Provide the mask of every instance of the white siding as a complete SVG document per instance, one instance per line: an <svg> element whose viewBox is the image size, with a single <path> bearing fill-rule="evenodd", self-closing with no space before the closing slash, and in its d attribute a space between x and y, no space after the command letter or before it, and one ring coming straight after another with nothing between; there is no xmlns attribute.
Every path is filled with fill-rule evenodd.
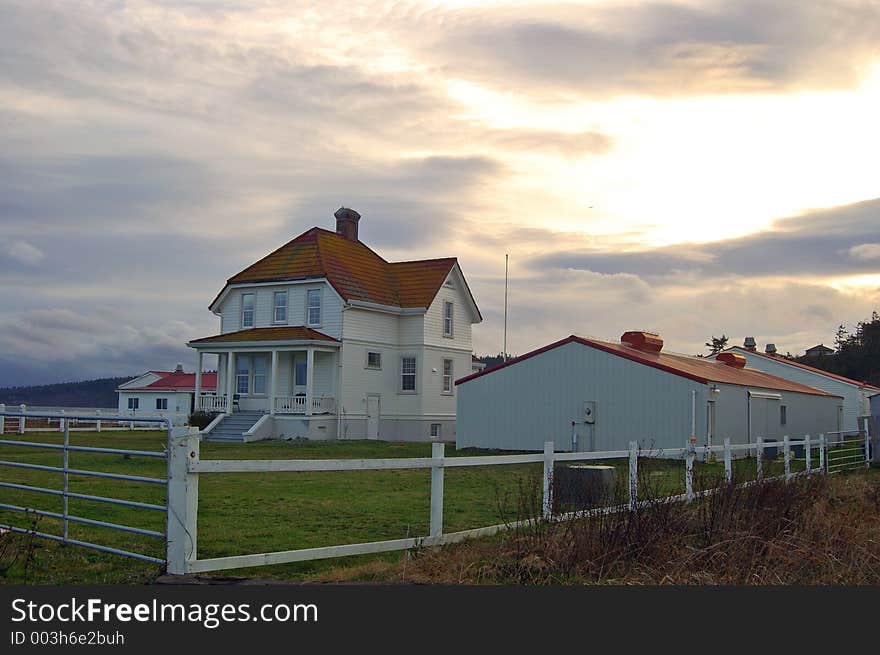
<svg viewBox="0 0 880 655"><path fill-rule="evenodd" d="M454 290L443 286L426 312L424 319L424 343L448 349L461 349L470 351L472 347L471 336L471 317L466 300L466 293L459 282ZM453 338L445 337L443 333L444 305L447 301L453 303Z"/></svg>
<svg viewBox="0 0 880 655"><path fill-rule="evenodd" d="M343 303L340 297L328 283L322 281L308 282L310 283L269 285L264 286L238 287L229 291L219 308L221 319L221 333L236 331L241 329L241 296L245 293L255 293L255 308L254 327L270 327L276 325L307 325L306 316L306 294L308 289L322 289L322 324L314 329L337 339L341 337L341 314ZM286 323L274 323L274 292L287 290L288 296L288 314Z"/></svg>
<svg viewBox="0 0 880 655"><path fill-rule="evenodd" d="M858 430L857 417L867 412L864 391L858 385L846 383L827 376L794 366L736 347L734 351L745 356L748 367L763 371L782 378L818 389L843 397L843 430Z"/></svg>

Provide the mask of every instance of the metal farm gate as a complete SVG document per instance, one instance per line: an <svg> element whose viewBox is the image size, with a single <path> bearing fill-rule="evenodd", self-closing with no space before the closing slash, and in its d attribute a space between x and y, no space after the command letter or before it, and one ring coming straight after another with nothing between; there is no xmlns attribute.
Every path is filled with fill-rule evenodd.
<svg viewBox="0 0 880 655"><path fill-rule="evenodd" d="M832 473L863 468L871 462L871 448L870 437L867 430L861 431L846 431L826 433L827 447L827 471Z"/></svg>
<svg viewBox="0 0 880 655"><path fill-rule="evenodd" d="M166 448L162 451L149 451L70 445L70 420L97 422L118 420L118 416L97 414L83 415L44 413L0 412L0 471L5 468L15 468L62 474L60 488L51 488L10 482L0 479L0 490L6 489L50 495L61 499L61 511L57 512L0 502L0 509L23 513L25 517L34 516L60 520L61 524L60 535L18 525L0 523L0 528L17 534L30 534L63 543L79 546L162 565L166 564L166 559L96 543L71 538L69 532L70 522L131 533L161 540L164 554L168 531L167 517L164 523L166 528L161 531L114 523L72 514L69 510L69 500L74 499L108 504L167 514L168 478L155 478L103 471L78 469L70 466L70 453L84 453L118 455L129 458L156 458L168 460L167 446L174 432L182 428L172 428L170 419L159 417L126 417L126 421L165 424L167 431ZM98 478L164 486L165 490L165 504L156 504L73 492L68 489L71 476ZM7 439L5 433L12 425L19 434L24 434L27 419L35 419L42 424L50 419L57 419L64 437L62 443L50 443L19 439ZM56 466L9 460L9 448L21 448L50 450L60 454L60 465Z"/></svg>

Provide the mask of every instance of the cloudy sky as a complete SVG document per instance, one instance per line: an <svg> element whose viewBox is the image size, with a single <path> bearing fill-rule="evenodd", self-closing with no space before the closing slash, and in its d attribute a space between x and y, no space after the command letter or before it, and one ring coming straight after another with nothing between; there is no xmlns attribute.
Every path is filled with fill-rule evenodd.
<svg viewBox="0 0 880 655"><path fill-rule="evenodd" d="M880 305L880 3L876 0L776 0L546 3L528 2L278 2L255 0L76 1L2 0L0 18L0 386L129 374L195 360L185 341L217 332L218 320L206 307L228 277L313 225L333 228L332 212L343 203L362 213L361 238L389 260L457 255L486 320L473 331L476 352L498 352L501 347L504 253L511 253L509 351L519 353L572 333L612 338L633 327L659 331L670 349L697 354L711 335L754 336L793 353L832 337L839 322L854 324Z"/></svg>

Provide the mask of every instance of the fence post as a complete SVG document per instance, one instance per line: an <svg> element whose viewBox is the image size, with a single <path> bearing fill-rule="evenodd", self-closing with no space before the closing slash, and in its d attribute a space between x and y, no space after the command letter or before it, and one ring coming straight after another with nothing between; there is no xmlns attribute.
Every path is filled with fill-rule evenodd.
<svg viewBox="0 0 880 655"><path fill-rule="evenodd" d="M167 494L167 523L166 566L168 574L181 575L187 573L187 563L197 558L198 473L189 473L188 464L197 464L199 460L199 449L198 428L174 427L168 431Z"/></svg>
<svg viewBox="0 0 880 655"><path fill-rule="evenodd" d="M790 458L790 440L788 435L783 435L784 461L784 476L786 481L790 480L791 475Z"/></svg>
<svg viewBox="0 0 880 655"><path fill-rule="evenodd" d="M629 506L631 510L635 510L637 506L638 488L637 490L638 478L638 443L632 440L629 445Z"/></svg>
<svg viewBox="0 0 880 655"><path fill-rule="evenodd" d="M130 420L129 425L129 429L133 431L135 428L135 422ZM131 410L130 413L133 418L135 415L135 410Z"/></svg>
<svg viewBox="0 0 880 655"><path fill-rule="evenodd" d="M552 484L554 453L554 442L548 440L544 445L543 495L542 514L544 519L550 519L552 512Z"/></svg>
<svg viewBox="0 0 880 655"><path fill-rule="evenodd" d="M69 536L68 504L69 482L69 459L70 435L68 421L63 421L64 425L63 432L63 491L62 500L63 534L63 543L67 543Z"/></svg>
<svg viewBox="0 0 880 655"><path fill-rule="evenodd" d="M5 416L2 415L6 410L6 405L0 402L0 435L3 435L5 430Z"/></svg>
<svg viewBox="0 0 880 655"><path fill-rule="evenodd" d="M731 483L733 479L732 470L731 444L729 438L724 438L724 457L725 475L727 483Z"/></svg>
<svg viewBox="0 0 880 655"><path fill-rule="evenodd" d="M101 432L102 425L101 424L101 419L97 417L96 422L96 430L97 432ZM100 416L101 412L100 408L99 410L96 410L96 416Z"/></svg>
<svg viewBox="0 0 880 655"><path fill-rule="evenodd" d="M686 485L686 496L687 502L691 502L694 498L693 487L693 469L695 457L693 444L689 442L686 449L686 475L685 479Z"/></svg>
<svg viewBox="0 0 880 655"><path fill-rule="evenodd" d="M19 407L20 413L21 415L19 419L19 423L18 430L19 434L25 434L26 421L25 414L26 410L26 406L23 402Z"/></svg>
<svg viewBox="0 0 880 655"><path fill-rule="evenodd" d="M819 470L822 474L827 473L826 466L826 444L825 440L824 433L819 433Z"/></svg>
<svg viewBox="0 0 880 655"><path fill-rule="evenodd" d="M64 417L66 413L65 409L61 409L59 413L63 416L59 419L59 431L61 432L65 432L67 421Z"/></svg>
<svg viewBox="0 0 880 655"><path fill-rule="evenodd" d="M805 465L806 474L807 476L811 475L811 446L810 435L806 434L804 438Z"/></svg>
<svg viewBox="0 0 880 655"><path fill-rule="evenodd" d="M759 483L763 481L763 461L764 451L763 438L757 436L756 445L756 458L757 466L756 479Z"/></svg>
<svg viewBox="0 0 880 655"><path fill-rule="evenodd" d="M432 443L431 493L430 514L430 536L438 538L442 536L443 532L444 461L445 443Z"/></svg>

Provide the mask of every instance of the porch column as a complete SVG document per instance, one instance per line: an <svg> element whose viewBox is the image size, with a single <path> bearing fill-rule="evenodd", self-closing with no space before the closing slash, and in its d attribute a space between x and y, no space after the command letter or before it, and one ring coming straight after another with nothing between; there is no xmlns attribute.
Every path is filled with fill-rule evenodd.
<svg viewBox="0 0 880 655"><path fill-rule="evenodd" d="M277 373L279 362L279 354L277 349L272 350L270 382L269 392L270 414L274 415L276 410L277 377Z"/></svg>
<svg viewBox="0 0 880 655"><path fill-rule="evenodd" d="M307 349L307 363L306 396L306 406L305 411L306 415L312 415L312 409L313 388L314 368L314 349L310 345Z"/></svg>
<svg viewBox="0 0 880 655"><path fill-rule="evenodd" d="M197 350L197 362L195 374L195 390L194 411L198 411L201 409L200 404L200 400L202 384L203 353L201 350Z"/></svg>
<svg viewBox="0 0 880 655"><path fill-rule="evenodd" d="M227 408L226 413L230 416L233 412L233 396L235 392L235 383L236 379L235 372L235 353L231 351L227 355L227 400L226 398Z"/></svg>

